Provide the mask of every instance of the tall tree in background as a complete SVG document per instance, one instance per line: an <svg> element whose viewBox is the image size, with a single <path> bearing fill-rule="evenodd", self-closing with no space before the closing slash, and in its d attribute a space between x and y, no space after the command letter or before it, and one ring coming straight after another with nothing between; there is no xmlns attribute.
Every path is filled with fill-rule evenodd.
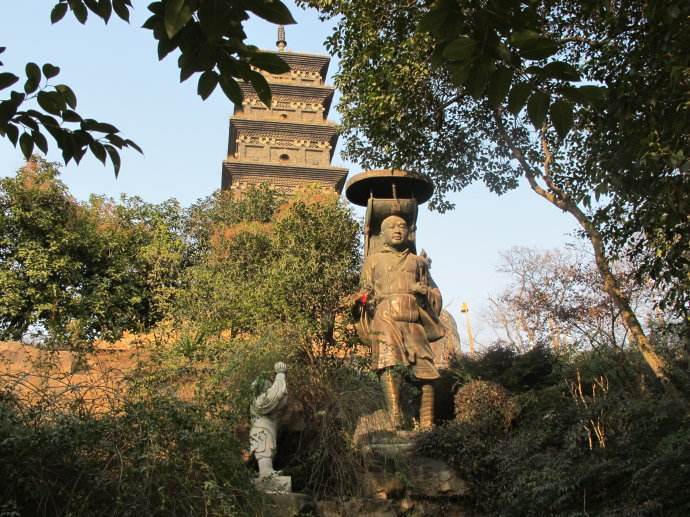
<svg viewBox="0 0 690 517"><path fill-rule="evenodd" d="M42 338L61 346L86 342L95 338L118 338L124 330L146 329L165 316L178 287L186 249L181 231L183 210L175 200L156 205L145 203L137 198L123 198L119 203L107 198L93 197L86 204L75 201L59 178L57 166L40 159L32 159L13 177L0 179L0 313L0 339L20 339L29 331L36 331Z"/></svg>
<svg viewBox="0 0 690 517"><path fill-rule="evenodd" d="M555 250L541 251L524 247L513 247L502 253L497 271L508 276L506 288L496 296L490 297L490 318L495 324L495 329L503 329L499 337L520 352L542 345L566 352L596 349L616 348L622 350L628 348L628 334L620 317L620 311L602 289L601 280L591 256L580 250ZM618 262L616 266L616 275L621 282L625 293L638 314L647 312L645 320L650 317L649 311L652 307L653 294L647 286L642 286L633 278L631 265Z"/></svg>
<svg viewBox="0 0 690 517"><path fill-rule="evenodd" d="M373 0L302 1L321 10L325 16L338 17L336 29L327 41L328 49L342 60L336 83L342 92L340 108L347 142L346 155L366 167L395 166L427 173L436 182L437 192L432 205L441 210L451 208L444 195L480 179L498 195L516 187L522 177L538 195L575 218L592 245L603 287L617 306L633 340L659 380L669 383L668 365L653 348L610 266L612 260L632 243L645 252L648 266L641 271L666 280L668 299L680 313L687 295L688 247L688 186L690 118L688 60L690 45L687 23L690 7L683 1L634 2L463 0L377 2Z"/></svg>
<svg viewBox="0 0 690 517"><path fill-rule="evenodd" d="M251 13L276 24L291 24L295 22L286 6L279 0L160 0L147 5L152 14L142 27L152 31L160 61L174 51L179 51L180 82L199 74L197 93L205 100L219 85L230 101L240 103L243 97L237 78L251 84L264 104L271 105L271 92L265 77L254 68L274 73L288 72L289 66L273 53L260 52L255 46L247 45L243 25ZM73 159L77 164L88 151L104 164L110 159L117 177L121 162L119 151L126 147L142 151L132 140L122 137L115 126L77 114L77 97L69 86L51 81L60 73L60 68L49 63L41 65L31 62L25 66L25 79L22 90L3 92L9 97L0 100L0 135L19 145L26 159L30 157L35 147L47 154L48 140L42 130L51 136L62 153L65 165ZM51 23L58 23L69 11L81 24L85 24L90 14L100 18L107 24L113 14L128 23L132 6L131 0L58 0L50 13ZM0 92L19 82L19 76L10 72L0 72ZM0 46L1 55L7 48Z"/></svg>

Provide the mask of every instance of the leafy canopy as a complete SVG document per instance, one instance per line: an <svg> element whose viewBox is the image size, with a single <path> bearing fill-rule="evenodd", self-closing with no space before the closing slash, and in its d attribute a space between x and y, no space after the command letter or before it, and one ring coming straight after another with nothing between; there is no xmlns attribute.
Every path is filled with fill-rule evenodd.
<svg viewBox="0 0 690 517"><path fill-rule="evenodd" d="M690 33L686 30L690 6L678 0L617 2L550 0L513 2L508 0L440 0L433 2L354 0L312 0L301 3L319 8L325 17L336 18L336 28L327 41L329 51L340 58L341 68L334 81L342 93L340 108L346 142L345 155L368 168L395 166L427 173L438 187L431 205L442 210L452 207L444 195L479 180L499 194L516 187L521 176L533 176L548 197L568 202L600 232L610 257L626 253L641 260L641 273L667 285L668 303L681 313L687 304L688 248L690 241L688 183L690 164Z"/></svg>

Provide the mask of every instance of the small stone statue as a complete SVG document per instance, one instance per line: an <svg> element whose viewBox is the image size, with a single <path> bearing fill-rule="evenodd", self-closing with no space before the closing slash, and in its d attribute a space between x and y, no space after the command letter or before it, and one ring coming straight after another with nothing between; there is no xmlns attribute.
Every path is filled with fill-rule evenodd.
<svg viewBox="0 0 690 517"><path fill-rule="evenodd" d="M259 479L275 476L280 473L273 469L273 461L277 447L277 431L279 414L287 405L286 363L278 362L273 366L276 375L272 385L269 380L257 379L253 384L259 393L253 401L251 405L252 426L250 432L250 452L254 454L259 466Z"/></svg>

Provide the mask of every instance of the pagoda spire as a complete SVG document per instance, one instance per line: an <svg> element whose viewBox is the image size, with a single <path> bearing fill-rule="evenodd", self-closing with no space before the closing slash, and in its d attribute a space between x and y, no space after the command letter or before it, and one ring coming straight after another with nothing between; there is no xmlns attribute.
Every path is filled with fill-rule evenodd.
<svg viewBox="0 0 690 517"><path fill-rule="evenodd" d="M278 29L277 30L277 38L276 45L280 52L284 51L287 45L287 43L285 37L285 29L283 25L279 25Z"/></svg>

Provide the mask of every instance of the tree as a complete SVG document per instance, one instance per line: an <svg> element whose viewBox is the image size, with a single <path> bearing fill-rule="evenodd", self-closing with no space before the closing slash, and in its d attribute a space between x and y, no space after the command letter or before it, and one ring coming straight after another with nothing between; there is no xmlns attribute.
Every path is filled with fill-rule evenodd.
<svg viewBox="0 0 690 517"><path fill-rule="evenodd" d="M609 3L542 0L535 2L442 0L434 3L405 1L382 3L371 0L314 1L302 2L320 8L325 16L338 17L337 28L327 41L328 49L342 60L336 83L343 93L340 106L347 143L345 155L367 167L395 166L427 173L438 186L432 206L441 210L451 208L443 195L480 179L498 195L517 186L523 177L535 193L575 218L592 245L603 287L619 309L632 338L658 378L665 383L670 379L666 363L654 350L613 273L610 262L627 237L648 232L642 221L651 221L655 225L645 243L652 244L654 236L662 232L661 250L670 245L677 266L669 277L677 281L684 278L687 252L675 242L687 242L687 235L676 240L671 236L688 212L687 200L679 200L672 186L687 184L681 172L687 166L689 117L670 117L670 113L687 111L687 63L688 35L684 25L689 7L678 1ZM634 213L627 228L620 215L628 208L636 208L642 199L674 215L670 218L647 209ZM620 145L635 133L637 142L658 134L651 147ZM634 169L641 181L632 188L627 174ZM635 77L655 73L653 87ZM657 108L638 110L635 106L653 102ZM664 43L664 55L656 56L652 49Z"/></svg>
<svg viewBox="0 0 690 517"><path fill-rule="evenodd" d="M178 289L186 249L182 233L182 212L178 202L170 201L157 205L147 204L136 198L123 198L120 203L102 197L92 197L88 203L77 202L58 178L56 165L37 158L29 161L16 176L0 179L0 293L0 339L21 339L28 330L40 331L47 340L59 345L82 344L96 338L118 338L124 330L146 329L165 316Z"/></svg>
<svg viewBox="0 0 690 517"><path fill-rule="evenodd" d="M310 190L299 193L287 200L267 187L252 189L238 199L228 192L217 194L192 208L195 231L195 264L186 271L186 285L178 301L180 319L190 321L199 327L201 333L211 335L229 332L231 336L260 333L273 325L298 328L307 345L306 353L321 353L336 346L336 327L350 308L346 297L355 291L358 283L359 253L359 228L350 211L340 203L336 194Z"/></svg>
<svg viewBox="0 0 690 517"><path fill-rule="evenodd" d="M272 73L288 72L289 66L274 53L261 52L254 46L245 44L246 35L242 25L251 13L276 24L296 23L287 8L280 0L164 0L151 2L148 7L152 14L143 27L151 31L158 44L158 56L160 60L176 50L181 53L178 61L181 82L199 73L197 93L205 100L218 85L233 103L241 103L243 96L237 78L251 84L264 104L271 105L271 92L266 79L256 68ZM141 152L137 144L121 136L115 126L82 116L77 111L77 97L68 85L49 82L60 74L60 68L48 63L41 65L31 62L26 65L23 89L9 91L9 96L0 102L0 135L19 145L28 160L35 147L47 154L48 140L42 130L48 133L61 151L65 164L73 160L78 163L88 151L104 164L110 159L117 177L121 166L120 149L131 148ZM121 20L129 21L131 0L58 0L50 14L52 23L57 23L70 11L81 24L85 24L90 13L100 18L107 24L114 12ZM10 72L0 72L0 92L19 82L19 76ZM7 47L0 47L1 55Z"/></svg>
<svg viewBox="0 0 690 517"><path fill-rule="evenodd" d="M621 320L619 310L602 289L596 267L591 258L581 250L557 250L542 251L521 247L513 247L502 254L497 271L510 276L506 290L491 298L490 317L503 331L503 338L519 351L525 351L536 346L551 346L554 350L571 351L607 348L626 349L628 342L627 332ZM624 291L638 313L644 308L652 308L653 295L648 286L641 286L634 280L631 265L616 263L616 276L623 281Z"/></svg>

